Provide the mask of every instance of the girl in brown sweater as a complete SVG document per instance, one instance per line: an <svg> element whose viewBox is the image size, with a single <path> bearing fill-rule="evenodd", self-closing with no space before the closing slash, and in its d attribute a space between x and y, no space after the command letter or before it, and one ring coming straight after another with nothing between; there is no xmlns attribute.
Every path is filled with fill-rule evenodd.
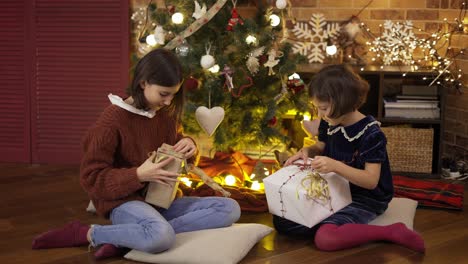
<svg viewBox="0 0 468 264"><path fill-rule="evenodd" d="M95 253L96 258L103 258L116 255L121 252L120 248L128 248L153 253L160 252L169 249L174 243L176 233L229 226L240 218L240 207L234 199L219 197L183 197L175 200L168 209L156 208L144 202L142 190L148 182L158 182L164 184L173 184L177 179L178 174L162 169L173 159L167 159L155 164L146 155L166 143L174 146L174 150L183 153L189 162L194 160L198 152L195 142L181 133L180 121L184 103L184 91L181 86L183 80L180 62L172 52L164 49L155 49L144 56L136 66L128 98L124 100L114 95L109 95L112 104L107 107L86 134L83 141L83 154L80 173L80 183L92 200L98 214L111 220L112 225L86 225L76 221L70 223L61 228L55 229L40 235L34 239L32 247L36 249L90 245L94 247L101 246Z"/></svg>

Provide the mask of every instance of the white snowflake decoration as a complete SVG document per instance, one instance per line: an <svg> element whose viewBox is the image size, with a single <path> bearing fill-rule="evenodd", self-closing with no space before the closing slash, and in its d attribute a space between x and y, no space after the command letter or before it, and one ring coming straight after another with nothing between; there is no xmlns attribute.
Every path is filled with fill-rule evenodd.
<svg viewBox="0 0 468 264"><path fill-rule="evenodd" d="M340 29L339 23L328 23L326 22L323 14L313 14L309 22L307 23L303 22L296 23L292 31L298 39L304 39L304 41L298 41L294 43L292 48L294 53L297 53L308 57L310 63L316 62L322 64L326 54L327 39L338 36ZM312 27L309 28L308 24Z"/></svg>
<svg viewBox="0 0 468 264"><path fill-rule="evenodd" d="M384 31L381 36L377 38L372 42L372 47L368 50L375 52L377 56L382 57L384 65L390 65L395 62L400 62L405 65L412 65L414 62L412 55L414 51L419 44L423 44L415 35L413 32L413 24L410 20L403 23L394 23L387 19L384 24Z"/></svg>

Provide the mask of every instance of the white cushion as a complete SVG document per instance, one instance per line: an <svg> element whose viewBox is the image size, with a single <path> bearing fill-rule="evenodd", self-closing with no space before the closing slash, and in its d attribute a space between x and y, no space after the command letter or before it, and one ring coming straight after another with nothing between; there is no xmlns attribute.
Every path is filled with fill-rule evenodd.
<svg viewBox="0 0 468 264"><path fill-rule="evenodd" d="M413 229L414 218L418 202L414 200L406 198L393 198L389 204L387 210L381 215L369 223L371 225L380 225L380 226L393 224L394 223L401 222L405 224L409 229Z"/></svg>
<svg viewBox="0 0 468 264"><path fill-rule="evenodd" d="M160 253L154 254L147 253L135 250L129 252L124 257L131 260L150 263L182 263L187 264L196 263L211 264L223 264L238 263L250 250L256 243L273 230L272 228L262 224L250 223L244 224L234 224L229 227L181 233L176 235L176 241L174 246L168 250Z"/></svg>

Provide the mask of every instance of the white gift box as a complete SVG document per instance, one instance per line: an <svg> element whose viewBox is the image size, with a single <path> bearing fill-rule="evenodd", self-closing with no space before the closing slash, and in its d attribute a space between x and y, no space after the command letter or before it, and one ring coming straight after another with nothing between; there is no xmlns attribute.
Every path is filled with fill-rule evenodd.
<svg viewBox="0 0 468 264"><path fill-rule="evenodd" d="M306 226L310 228L351 203L352 201L349 184L347 180L335 173L319 174L324 182L322 181L324 187L329 189L326 196L312 195L309 188L309 193L307 188L310 184L311 169L298 165L290 165L279 170L269 176L263 180L266 197L270 213L287 219Z"/></svg>

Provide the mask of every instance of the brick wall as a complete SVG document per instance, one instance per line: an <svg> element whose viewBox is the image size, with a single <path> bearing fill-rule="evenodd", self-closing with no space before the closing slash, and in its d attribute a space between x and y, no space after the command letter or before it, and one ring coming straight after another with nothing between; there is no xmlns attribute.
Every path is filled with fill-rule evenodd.
<svg viewBox="0 0 468 264"><path fill-rule="evenodd" d="M425 32L431 33L438 29L445 19L450 22L459 17L463 0L373 0L371 4L359 14L360 20L366 24L375 35L381 31L379 25L386 20L401 21L412 20L415 27L420 28ZM457 58L457 64L462 70L464 83L463 94L459 94L454 91L448 91L445 120L444 151L445 155L456 155L461 156L468 161L468 88L468 54ZM308 21L312 13L323 13L328 21L344 21L355 15L371 1L368 0L291 0L293 16L299 21ZM275 0L250 1L238 1L239 11L242 16L249 16L255 13L255 2L270 3L275 4ZM452 47L456 49L467 48L468 33L452 36ZM131 0L135 7L143 5L148 1L138 0ZM157 0L158 4L162 4L165 0ZM464 20L468 24L468 16Z"/></svg>

